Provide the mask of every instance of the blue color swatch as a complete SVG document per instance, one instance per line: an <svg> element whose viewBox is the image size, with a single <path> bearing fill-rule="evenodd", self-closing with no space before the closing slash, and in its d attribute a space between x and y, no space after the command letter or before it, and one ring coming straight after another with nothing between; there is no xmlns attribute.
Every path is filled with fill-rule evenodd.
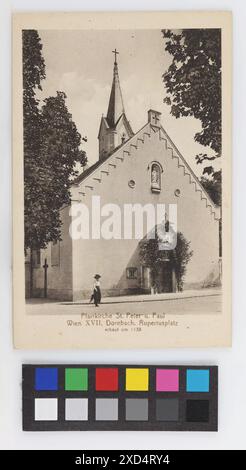
<svg viewBox="0 0 246 470"><path fill-rule="evenodd" d="M35 369L35 390L58 390L58 369L53 367L47 367L41 368L39 367Z"/></svg>
<svg viewBox="0 0 246 470"><path fill-rule="evenodd" d="M188 369L186 372L186 391L189 392L209 392L209 370L207 369Z"/></svg>

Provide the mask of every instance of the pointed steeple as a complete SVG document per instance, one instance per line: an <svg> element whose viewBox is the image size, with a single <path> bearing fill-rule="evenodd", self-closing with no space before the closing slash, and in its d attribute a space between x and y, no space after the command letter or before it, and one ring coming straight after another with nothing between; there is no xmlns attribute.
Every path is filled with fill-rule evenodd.
<svg viewBox="0 0 246 470"><path fill-rule="evenodd" d="M104 158L108 155L113 152L115 148L122 144L130 138L134 134L132 130L129 122L126 117L124 107L122 94L120 85L117 58L118 51L115 49L113 52L115 56L113 74L113 79L109 102L107 116L101 118L101 122L98 136L99 142L99 159Z"/></svg>
<svg viewBox="0 0 246 470"><path fill-rule="evenodd" d="M122 94L120 85L118 69L117 58L117 54L120 54L116 50L112 51L115 55L114 67L113 74L113 79L110 97L107 115L107 120L110 127L114 127L120 117L124 112L124 107Z"/></svg>

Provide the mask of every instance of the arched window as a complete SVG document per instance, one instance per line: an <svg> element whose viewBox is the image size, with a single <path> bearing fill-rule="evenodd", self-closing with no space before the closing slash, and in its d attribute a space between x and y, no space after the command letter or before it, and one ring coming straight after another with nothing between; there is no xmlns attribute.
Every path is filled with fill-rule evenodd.
<svg viewBox="0 0 246 470"><path fill-rule="evenodd" d="M161 190L161 175L163 171L162 166L157 162L152 162L150 166L150 170L151 170L150 174L151 182L151 191L154 192L159 193Z"/></svg>

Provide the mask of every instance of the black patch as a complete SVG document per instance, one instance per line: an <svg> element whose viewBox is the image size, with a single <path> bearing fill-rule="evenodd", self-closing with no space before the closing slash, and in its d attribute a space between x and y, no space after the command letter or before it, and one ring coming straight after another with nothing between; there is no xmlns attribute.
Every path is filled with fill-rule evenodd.
<svg viewBox="0 0 246 470"><path fill-rule="evenodd" d="M187 400L186 405L186 418L187 422L195 422L199 423L200 422L205 423L209 422L209 400Z"/></svg>

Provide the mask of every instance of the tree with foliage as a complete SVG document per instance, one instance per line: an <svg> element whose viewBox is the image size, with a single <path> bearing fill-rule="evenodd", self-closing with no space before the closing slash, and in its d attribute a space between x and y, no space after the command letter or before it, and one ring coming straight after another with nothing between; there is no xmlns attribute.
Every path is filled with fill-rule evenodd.
<svg viewBox="0 0 246 470"><path fill-rule="evenodd" d="M23 100L24 122L24 170L25 192L25 249L36 249L45 248L48 242L59 240L61 223L59 211L63 205L70 202L70 188L73 177L76 176L75 165L78 163L83 165L87 162L85 152L80 149L81 137L66 106L65 100L66 96L63 92L57 92L57 96L45 99L44 104L40 110L39 102L36 97L36 90L41 89L41 82L45 77L45 66L42 54L42 45L37 31L27 30L23 32Z"/></svg>
<svg viewBox="0 0 246 470"><path fill-rule="evenodd" d="M156 227L154 238L144 239L139 243L139 253L141 261L143 265L150 268L151 277L154 283L161 267L164 263L168 263L172 270L174 270L176 277L178 291L182 291L188 262L189 262L194 252L190 248L190 244L181 232L177 232L177 243L175 248L171 250L167 250L161 249L162 241L158 233L158 227ZM169 222L165 222L165 229L167 233L169 230Z"/></svg>
<svg viewBox="0 0 246 470"><path fill-rule="evenodd" d="M36 89L42 90L41 83L45 76L45 63L42 54L42 45L37 31L33 30L23 30L22 37L23 73L23 130L24 150L24 209L25 231L25 249L29 248L33 249L37 248L33 234L35 229L36 221L34 211L34 206L37 200L39 200L42 193L42 185L39 177L39 173L41 125L41 118L38 106L39 102L36 97Z"/></svg>
<svg viewBox="0 0 246 470"><path fill-rule="evenodd" d="M35 214L35 206L37 201L41 199L42 191L42 186L39 176L40 142L40 134L41 120L38 106L39 102L36 97L36 89L42 90L41 83L45 76L45 63L42 54L42 45L37 30L23 30L22 35L23 84L23 127L24 173L24 218L25 240L25 251L30 248L30 295L32 295L33 285L33 251L38 248L37 241L34 235L38 224Z"/></svg>
<svg viewBox="0 0 246 470"><path fill-rule="evenodd" d="M66 95L62 92L57 92L57 96L46 98L41 108L35 92L42 89L41 83L45 76L45 64L42 55L42 45L37 30L24 30L23 35L23 104L24 126L24 176L25 244L25 250L30 249L30 289L32 293L32 281L33 251L45 248L50 241L56 241L61 239L61 227L60 210L63 205L70 203L70 189L73 178L77 175L76 164L84 165L86 161L86 153L80 149L81 143L81 137L74 123L65 103Z"/></svg>
<svg viewBox="0 0 246 470"><path fill-rule="evenodd" d="M191 258L194 252L190 248L190 242L186 240L184 236L181 232L177 232L177 244L175 249L170 254L170 259L171 263L174 268L176 276L178 291L182 291L183 289L184 280L187 268L187 265Z"/></svg>
<svg viewBox="0 0 246 470"><path fill-rule="evenodd" d="M214 153L210 156L206 153L202 153L196 156L197 163L202 163L207 160L211 162L221 156L221 31L218 29L186 29L178 31L167 30L162 30L165 41L165 49L172 57L172 61L168 69L164 74L163 79L167 93L164 102L171 106L171 114L177 118L181 116L192 116L200 120L202 128L201 132L196 133L195 140L206 147L209 147ZM215 172L211 164L203 169L203 174L208 174L219 183L221 179L221 172Z"/></svg>
<svg viewBox="0 0 246 470"><path fill-rule="evenodd" d="M205 176L200 177L200 181L205 190L209 195L212 200L217 206L221 206L221 172L214 172L214 174L213 178L209 178Z"/></svg>
<svg viewBox="0 0 246 470"><path fill-rule="evenodd" d="M58 92L55 97L46 98L41 109L41 130L39 172L39 178L43 181L44 189L44 193L40 199L36 201L34 214L36 218L37 228L35 232L35 238L40 248L45 248L50 241L56 241L61 239L61 227L60 210L63 205L70 203L70 188L74 178L78 173L75 164L85 165L86 161L86 153L80 149L81 141L81 136L77 129L67 108L65 100L67 96L62 92Z"/></svg>

